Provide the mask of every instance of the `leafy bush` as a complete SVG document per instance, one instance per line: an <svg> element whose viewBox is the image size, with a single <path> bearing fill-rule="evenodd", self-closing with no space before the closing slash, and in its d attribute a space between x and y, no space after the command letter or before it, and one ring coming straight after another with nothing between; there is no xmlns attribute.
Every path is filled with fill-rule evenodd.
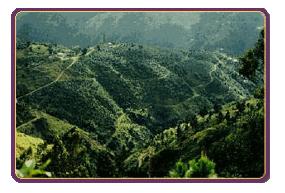
<svg viewBox="0 0 285 193"><path fill-rule="evenodd" d="M188 169L188 165L183 162L180 159L175 165L175 169L171 170L169 173L170 177L185 177L185 175Z"/></svg>
<svg viewBox="0 0 285 193"><path fill-rule="evenodd" d="M215 172L215 163L212 161L208 159L206 155L202 155L199 160L194 159L189 161L187 165L187 163L183 163L180 159L175 165L175 168L169 172L170 177L177 177L198 178L210 178L217 177L217 175Z"/></svg>

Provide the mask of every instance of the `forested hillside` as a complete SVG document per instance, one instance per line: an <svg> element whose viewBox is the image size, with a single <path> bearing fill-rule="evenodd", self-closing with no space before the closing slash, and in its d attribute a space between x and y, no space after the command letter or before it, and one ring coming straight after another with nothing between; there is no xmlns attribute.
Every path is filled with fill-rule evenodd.
<svg viewBox="0 0 285 193"><path fill-rule="evenodd" d="M196 42L200 49L190 49L183 46L163 46L138 40L125 39L109 40L109 35L104 33L104 38L89 46L73 46L74 39L70 39L70 46L64 45L73 31L68 32L65 39L56 40L61 34L43 39L43 35L28 30L26 34L22 30L26 30L23 21L17 38L16 67L16 107L17 175L21 177L187 177L262 177L264 170L264 147L263 140L264 136L263 51L263 30L248 51L243 51L248 46L238 45L229 39L214 40L230 47L225 48L232 51L230 46L236 48L235 53L244 52L237 57L224 53L210 38L207 45ZM46 29L55 30L62 28L63 34L76 20L67 20L60 14L41 14L38 19L45 19ZM128 14L117 13L112 15L95 13L84 16L73 15L69 17L79 20L86 20L102 27L109 17L115 17L119 21L130 22L119 18L125 17L132 19ZM209 15L205 14L192 16L191 26L199 25L199 21L203 23L198 28L205 31L211 20L203 21ZM158 20L161 27L166 22L180 25L176 18L183 22L188 15L178 15L171 19ZM147 18L151 24L152 18L163 17L158 14L151 14L144 17L137 17L136 21ZM250 15L229 14L232 20L240 21L240 17L250 17ZM223 16L217 14L212 20L226 21ZM33 16L24 14L18 20ZM200 41L206 41L200 35L196 34ZM258 17L250 21L256 24ZM28 38L32 33L34 41ZM100 17L101 23L94 19ZM52 29L49 25L56 25ZM47 34L58 33L54 31ZM81 37L81 32L76 34ZM88 43L93 41L86 39Z"/></svg>
<svg viewBox="0 0 285 193"><path fill-rule="evenodd" d="M17 16L17 36L28 41L50 42L62 44L66 46L72 46L79 45L83 47L91 46L105 41L114 42L124 42L145 44L171 48L185 48L195 50L221 50L226 53L237 55L241 54L254 45L258 38L259 31L263 26L263 17L260 13L252 12L146 12L134 12L130 13L126 12L98 12L82 13L62 12L38 13L40 12L28 13L23 12Z"/></svg>

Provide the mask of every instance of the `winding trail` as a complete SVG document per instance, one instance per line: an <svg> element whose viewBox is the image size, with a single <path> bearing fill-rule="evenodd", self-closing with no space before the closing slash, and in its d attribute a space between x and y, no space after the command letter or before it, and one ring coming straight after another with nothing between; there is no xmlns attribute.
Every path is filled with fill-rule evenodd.
<svg viewBox="0 0 285 193"><path fill-rule="evenodd" d="M196 86L192 87L193 92L193 96L192 96L189 98L188 98L185 100L177 104L167 105L164 106L176 106L181 104L185 102L193 99L201 95L197 93L196 89L200 87L204 87L210 84L214 81L213 73L217 71L217 65L221 63L222 63L220 59L216 56L215 56L217 60L217 63L214 64L212 68L209 72L210 80L209 82L205 84L206 83L202 83Z"/></svg>
<svg viewBox="0 0 285 193"><path fill-rule="evenodd" d="M219 62L215 63L209 73L210 79L211 80L207 83L206 84L202 83L194 87L193 87L192 91L193 89L194 95L190 98L194 98L198 96L201 96L197 93L196 88L203 87L204 87L210 84L214 81L213 73L216 72L217 68L217 65L222 62L219 60L220 59L216 57L216 58L218 61Z"/></svg>
<svg viewBox="0 0 285 193"><path fill-rule="evenodd" d="M57 77L56 79L49 83L34 90L28 93L17 98L15 99L19 100L20 99L28 96L31 95L36 92L52 85L59 81L60 79L66 71L76 63L79 59L79 55L72 57L72 61L70 65L69 65L63 70L61 72Z"/></svg>
<svg viewBox="0 0 285 193"><path fill-rule="evenodd" d="M213 67L209 73L210 77L210 79L211 79L209 83L207 83L207 85L211 84L214 80L213 75L214 71L215 73L217 69L217 63L213 65ZM220 60L218 60L218 63L220 63Z"/></svg>
<svg viewBox="0 0 285 193"><path fill-rule="evenodd" d="M77 55L72 57L71 56L72 61L65 69L61 71L61 72L57 77L56 79L51 82L36 89L28 93L17 98L15 99L18 100L25 97L29 96L38 91L48 87L54 84L59 81L65 72L70 68L77 62L78 62L79 58L80 58L80 54ZM87 56L88 56L96 50L92 47L91 47L89 51L84 55ZM65 59L61 58L59 59L63 60Z"/></svg>

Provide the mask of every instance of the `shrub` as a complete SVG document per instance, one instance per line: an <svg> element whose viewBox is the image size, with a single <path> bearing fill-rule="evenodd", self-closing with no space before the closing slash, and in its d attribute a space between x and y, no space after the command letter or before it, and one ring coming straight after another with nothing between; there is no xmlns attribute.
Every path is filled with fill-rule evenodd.
<svg viewBox="0 0 285 193"><path fill-rule="evenodd" d="M195 160L197 159L190 160L188 163L184 163L180 160L175 164L175 168L169 172L170 177L177 177L198 178L210 178L217 177L217 175L215 172L215 163L207 158L207 156L202 154L200 158L201 159Z"/></svg>

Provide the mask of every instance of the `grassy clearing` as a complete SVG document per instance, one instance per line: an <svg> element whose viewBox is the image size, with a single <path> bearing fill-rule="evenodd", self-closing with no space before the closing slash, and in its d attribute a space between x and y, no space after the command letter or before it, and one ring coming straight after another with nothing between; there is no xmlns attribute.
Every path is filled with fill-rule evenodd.
<svg viewBox="0 0 285 193"><path fill-rule="evenodd" d="M44 143L44 141L40 138L33 137L20 132L16 132L16 158L18 158L26 151L30 148L32 148L32 152L36 154L37 148L39 145Z"/></svg>

